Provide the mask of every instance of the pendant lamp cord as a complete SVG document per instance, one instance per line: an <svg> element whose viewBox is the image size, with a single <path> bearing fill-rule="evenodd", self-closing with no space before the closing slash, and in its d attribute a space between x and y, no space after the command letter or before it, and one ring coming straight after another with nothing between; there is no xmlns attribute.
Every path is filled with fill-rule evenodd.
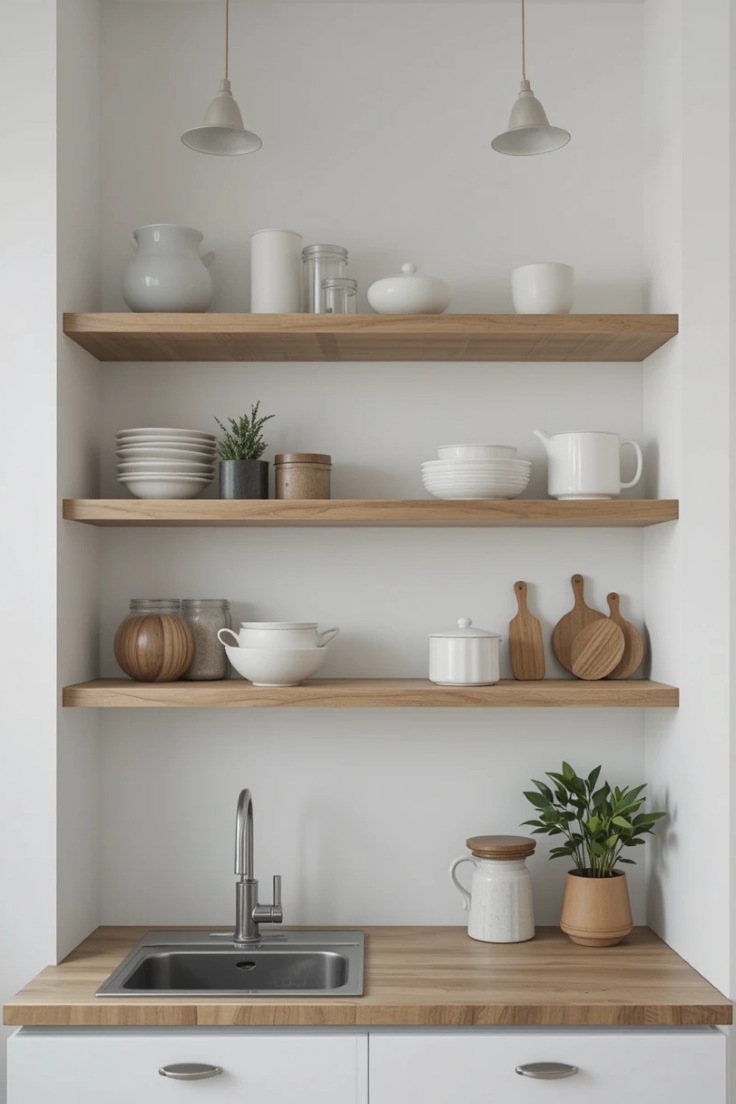
<svg viewBox="0 0 736 1104"><path fill-rule="evenodd" d="M527 80L526 73L526 57L525 34L525 0L521 0L521 17L522 39L522 72L523 80Z"/></svg>
<svg viewBox="0 0 736 1104"><path fill-rule="evenodd" d="M225 9L225 78L227 81L229 74L229 0L226 0Z"/></svg>

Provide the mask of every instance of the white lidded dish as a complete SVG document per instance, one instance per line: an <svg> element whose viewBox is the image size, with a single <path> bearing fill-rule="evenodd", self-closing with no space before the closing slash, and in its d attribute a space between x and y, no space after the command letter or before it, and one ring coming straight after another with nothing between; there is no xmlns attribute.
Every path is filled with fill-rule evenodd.
<svg viewBox="0 0 736 1104"><path fill-rule="evenodd" d="M499 634L472 627L472 621L467 618L460 618L457 629L430 635L429 680L439 685L452 686L472 686L493 685L500 680L500 643L502 638Z"/></svg>
<svg viewBox="0 0 736 1104"><path fill-rule="evenodd" d="M437 278L418 274L415 264L404 264L400 274L376 281L368 288L368 299L371 306L377 313L386 314L443 313L450 304L450 293L447 284Z"/></svg>

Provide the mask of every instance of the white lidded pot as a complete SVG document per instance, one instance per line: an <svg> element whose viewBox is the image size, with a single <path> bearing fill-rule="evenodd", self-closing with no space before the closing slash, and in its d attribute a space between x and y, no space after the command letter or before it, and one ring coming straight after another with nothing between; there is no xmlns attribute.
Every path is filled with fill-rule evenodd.
<svg viewBox="0 0 736 1104"><path fill-rule="evenodd" d="M502 638L499 634L472 627L472 620L462 617L458 622L458 628L444 633L430 634L429 679L436 684L451 686L478 686L496 684L500 678L500 642Z"/></svg>
<svg viewBox="0 0 736 1104"><path fill-rule="evenodd" d="M494 943L513 943L531 940L535 934L532 881L525 859L535 851L535 841L522 836L479 836L466 840L473 857L461 856L451 864L449 872L451 880L462 896L464 907L469 913L468 934L472 939ZM455 873L458 866L466 861L474 865L470 893L461 885Z"/></svg>
<svg viewBox="0 0 736 1104"><path fill-rule="evenodd" d="M123 276L122 295L128 307L134 312L206 312L212 302L214 287L208 268L215 258L215 253L198 254L204 234L195 229L172 224L153 224L135 229L129 240L136 254L129 263Z"/></svg>
<svg viewBox="0 0 736 1104"><path fill-rule="evenodd" d="M413 264L403 264L401 274L375 281L368 289L368 299L371 306L377 313L386 314L442 313L449 307L451 299L449 289L446 283L438 278L417 274L417 267Z"/></svg>
<svg viewBox="0 0 736 1104"><path fill-rule="evenodd" d="M238 633L226 628L219 630L218 638L224 646L233 646L231 641L223 640L223 634L229 635L235 642L235 646L242 648L303 649L324 648L338 633L340 628L333 628L319 632L317 623L275 622L243 622Z"/></svg>

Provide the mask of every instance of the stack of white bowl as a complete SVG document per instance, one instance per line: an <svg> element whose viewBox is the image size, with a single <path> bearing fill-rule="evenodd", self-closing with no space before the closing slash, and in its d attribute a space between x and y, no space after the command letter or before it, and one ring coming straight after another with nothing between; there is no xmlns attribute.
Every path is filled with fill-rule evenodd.
<svg viewBox="0 0 736 1104"><path fill-rule="evenodd" d="M215 474L216 442L214 435L200 431L181 428L144 427L122 430L116 434L116 455L118 459L118 480L136 497L146 499L188 499L197 497L211 482Z"/></svg>
<svg viewBox="0 0 736 1104"><path fill-rule="evenodd" d="M339 632L338 627L319 632L317 623L287 622L243 622L238 633L228 628L218 630L218 639L224 647L230 662L237 672L257 686L270 687L298 686L317 672L327 655L327 645Z"/></svg>
<svg viewBox="0 0 736 1104"><path fill-rule="evenodd" d="M438 459L422 463L422 478L425 489L434 496L441 499L461 500L478 499L512 499L523 493L529 483L531 472L531 462L514 459L517 449L511 446L489 445L451 445L437 448Z"/></svg>

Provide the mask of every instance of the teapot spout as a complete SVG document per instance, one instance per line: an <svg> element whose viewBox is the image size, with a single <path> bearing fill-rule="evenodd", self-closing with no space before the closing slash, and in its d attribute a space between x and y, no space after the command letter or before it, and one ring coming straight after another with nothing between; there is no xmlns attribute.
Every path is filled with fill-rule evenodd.
<svg viewBox="0 0 736 1104"><path fill-rule="evenodd" d="M548 453L551 440L551 436L543 430L538 429L533 431L534 435L541 441L545 448Z"/></svg>

